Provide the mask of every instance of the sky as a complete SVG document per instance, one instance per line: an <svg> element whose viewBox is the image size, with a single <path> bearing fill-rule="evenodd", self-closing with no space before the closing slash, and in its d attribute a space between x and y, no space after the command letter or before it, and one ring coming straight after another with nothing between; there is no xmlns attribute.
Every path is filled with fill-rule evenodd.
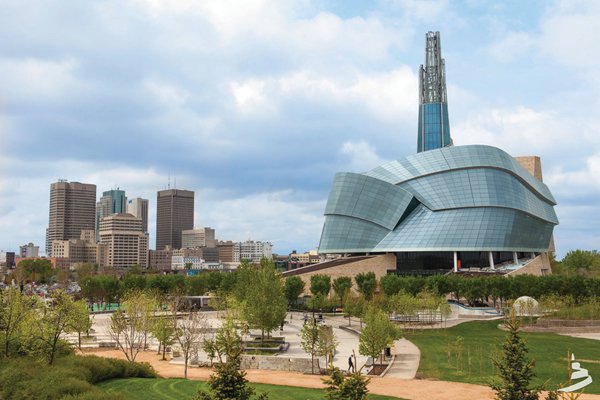
<svg viewBox="0 0 600 400"><path fill-rule="evenodd" d="M97 193L120 187L130 197L150 198L149 232L151 248L155 240L156 192L169 186L195 191L195 227L212 226L220 240L270 240L278 254L317 248L324 219L323 212L334 174L341 171L361 172L417 152L418 69L424 58L425 32L439 30L446 67L451 133L455 145L489 144L515 155L540 155L544 180L558 201L556 211L561 224L554 230L558 258L573 249L600 249L600 43L597 28L600 24L600 1L531 1L321 0L99 0L0 0L0 251L18 251L18 246L31 242L44 248L50 184L60 179L97 184Z"/></svg>

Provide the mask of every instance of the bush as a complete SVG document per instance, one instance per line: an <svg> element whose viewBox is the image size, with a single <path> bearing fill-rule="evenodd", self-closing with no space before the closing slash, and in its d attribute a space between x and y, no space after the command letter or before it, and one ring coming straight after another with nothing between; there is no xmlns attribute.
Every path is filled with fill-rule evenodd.
<svg viewBox="0 0 600 400"><path fill-rule="evenodd" d="M150 378L156 378L157 374L148 363L137 363L121 360L111 359L94 356L68 356L57 359L55 365L47 366L43 361L26 357L4 360L0 366L0 399L39 399L48 400L65 398L70 399L87 400L104 399L119 400L123 397L109 395L92 385L108 379L133 377Z"/></svg>

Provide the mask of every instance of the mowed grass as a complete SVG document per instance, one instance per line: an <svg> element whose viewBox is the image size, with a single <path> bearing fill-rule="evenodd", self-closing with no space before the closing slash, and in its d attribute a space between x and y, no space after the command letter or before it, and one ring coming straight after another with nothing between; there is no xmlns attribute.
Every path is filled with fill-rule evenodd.
<svg viewBox="0 0 600 400"><path fill-rule="evenodd" d="M197 393L200 388L207 390L208 386L206 382L180 379L158 379L136 378L128 378L126 379L119 379L103 382L97 385L109 393L116 393L124 395L127 399L136 400L185 400L190 399ZM324 397L324 390L262 384L256 384L252 383L251 386L255 388L257 394L268 392L271 400L322 400ZM400 398L370 394L369 398L373 400L400 400Z"/></svg>
<svg viewBox="0 0 600 400"><path fill-rule="evenodd" d="M442 380L483 384L488 385L496 376L497 372L494 368L491 358L501 356L502 346L506 333L497 327L502 321L475 321L461 324L447 329L413 332L405 331L405 337L419 347L421 354L419 372L423 378L433 378ZM568 382L568 367L567 354L570 350L584 369L588 369L593 379L593 383L585 388L585 393L600 394L600 341L587 339L576 338L548 333L521 333L521 337L525 339L529 350L528 357L535 360L535 369L536 376L534 383L538 384L548 381L547 388L552 389ZM462 337L462 341L457 337Z"/></svg>

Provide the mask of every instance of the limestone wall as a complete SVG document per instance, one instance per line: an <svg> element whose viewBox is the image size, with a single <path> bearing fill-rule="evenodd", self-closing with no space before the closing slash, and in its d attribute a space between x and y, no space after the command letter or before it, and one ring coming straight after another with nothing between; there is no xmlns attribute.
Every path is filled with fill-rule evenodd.
<svg viewBox="0 0 600 400"><path fill-rule="evenodd" d="M319 274L329 275L332 281L341 276L346 276L353 277L359 273L374 272L378 281L384 276L387 275L387 270L396 270L396 259L395 254L391 253L376 256L354 262L323 269L298 274L305 283L305 287L304 294L310 295L310 280L312 275ZM353 291L357 294L356 285L353 278Z"/></svg>
<svg viewBox="0 0 600 400"><path fill-rule="evenodd" d="M510 273L506 274L512 276L527 274L538 276L546 275L551 274L551 267L549 257L547 253L542 253L536 257L529 263L523 267Z"/></svg>
<svg viewBox="0 0 600 400"><path fill-rule="evenodd" d="M243 355L241 359L241 369L248 369L272 370L285 371L289 371L305 373L312 373L311 362L311 358L295 358L255 355ZM319 362L318 358L314 358L314 371L319 372Z"/></svg>

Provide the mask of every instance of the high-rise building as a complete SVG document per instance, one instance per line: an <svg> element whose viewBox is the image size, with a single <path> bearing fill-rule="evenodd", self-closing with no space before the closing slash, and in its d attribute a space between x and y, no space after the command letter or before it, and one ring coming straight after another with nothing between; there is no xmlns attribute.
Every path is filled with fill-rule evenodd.
<svg viewBox="0 0 600 400"><path fill-rule="evenodd" d="M114 214L102 218L100 222L100 227L99 231L100 239L100 245L107 245L107 254L105 265L107 267L123 270L137 264L142 268L147 268L148 250L148 235L142 231L142 220L130 214Z"/></svg>
<svg viewBox="0 0 600 400"><path fill-rule="evenodd" d="M157 199L156 239L156 250L163 250L167 245L174 249L178 249L182 247L182 231L193 229L194 221L194 191L175 189L168 189L157 192Z"/></svg>
<svg viewBox="0 0 600 400"><path fill-rule="evenodd" d="M142 219L142 228L144 232L148 232L148 206L149 204L148 199L138 198L133 199L129 199L127 202L127 213L131 214L137 217Z"/></svg>
<svg viewBox="0 0 600 400"><path fill-rule="evenodd" d="M182 248L187 248L208 247L212 248L216 247L215 234L215 230L209 227L205 227L203 228L198 228L190 230L186 230L182 231Z"/></svg>
<svg viewBox="0 0 600 400"><path fill-rule="evenodd" d="M234 262L240 262L245 260L250 261L257 263L264 257L272 260L272 245L270 242L266 242L247 240L248 241L236 243L234 247Z"/></svg>
<svg viewBox="0 0 600 400"><path fill-rule="evenodd" d="M421 65L419 76L419 95L420 99L419 110L418 135L418 147L417 152L421 152L446 147L452 145L449 126L445 71L445 64L444 60L441 56L441 51L440 36L439 32L428 32L426 35L426 41L425 64Z"/></svg>
<svg viewBox="0 0 600 400"><path fill-rule="evenodd" d="M57 240L61 240L76 239L80 237L82 230L89 229L94 229L95 223L96 185L76 182L68 182L63 180L51 184L50 193L49 222L46 238L46 251L47 255L52 256L52 241Z"/></svg>
<svg viewBox="0 0 600 400"><path fill-rule="evenodd" d="M127 200L125 191L117 189L115 189L103 192L103 196L99 200L96 205L96 221L95 219L96 236L99 240L99 226L101 218L109 215L127 212Z"/></svg>

